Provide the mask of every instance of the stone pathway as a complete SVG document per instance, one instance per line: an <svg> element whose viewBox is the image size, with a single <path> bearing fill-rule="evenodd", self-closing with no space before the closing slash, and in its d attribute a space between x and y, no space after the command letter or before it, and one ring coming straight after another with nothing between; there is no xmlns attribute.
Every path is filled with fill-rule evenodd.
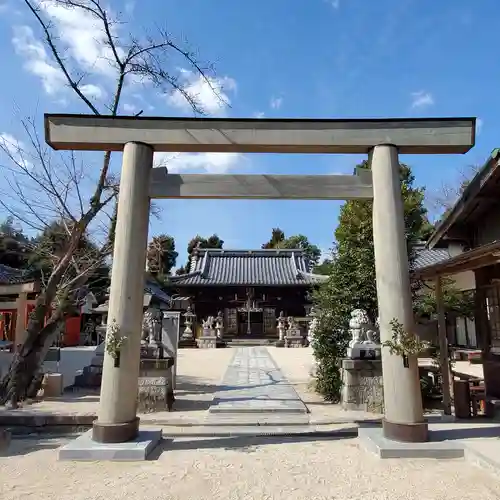
<svg viewBox="0 0 500 500"><path fill-rule="evenodd" d="M239 417L249 422L258 423L264 413L267 417L277 419L281 424L290 418L296 424L303 424L308 422L308 412L307 408L291 385L273 360L267 348L263 346L237 348L222 381L219 389L215 394L208 413L220 421L221 417Z"/></svg>

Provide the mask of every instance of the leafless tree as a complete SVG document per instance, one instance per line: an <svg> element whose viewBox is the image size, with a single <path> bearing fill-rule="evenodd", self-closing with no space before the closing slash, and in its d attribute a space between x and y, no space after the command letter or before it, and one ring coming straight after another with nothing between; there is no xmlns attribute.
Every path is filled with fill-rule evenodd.
<svg viewBox="0 0 500 500"><path fill-rule="evenodd" d="M55 153L47 149L38 134L33 119L24 119L22 123L27 136L26 143L22 144L4 137L0 146L9 161L8 193L3 193L0 202L6 210L26 225L41 231L54 220L61 224L65 233L64 244L58 252L48 253L53 265L49 276L44 277L42 290L30 315L26 331L26 340L14 355L9 371L0 383L0 404L10 402L13 406L37 390L38 374L48 348L53 342L70 308L74 307L78 292L94 269L107 259L112 245L109 234L116 211L118 180L111 170L111 152L105 152L101 163L93 167L85 157L79 158L73 153ZM159 29L154 36L147 34L140 36L130 33L123 37L124 23L99 0L50 0L50 4L87 16L100 28L106 63L116 76L114 91L109 102L100 105L83 91L88 74L75 69L66 56L66 48L58 35L50 10L44 9L44 1L22 0L37 23L52 61L75 96L95 115L118 115L120 103L129 83L152 86L164 92L175 91L184 97L195 113L204 113L197 97L190 92L177 65L179 60L204 81L218 98L223 99L213 84L213 68L199 62L195 53L181 44L176 43L166 30ZM81 252L82 241L93 231L101 230L100 244L90 252Z"/></svg>
<svg viewBox="0 0 500 500"><path fill-rule="evenodd" d="M443 182L440 187L440 188L430 195L430 201L434 209L445 213L452 208L470 182L482 167L473 163L459 170L458 175L453 179L447 182Z"/></svg>

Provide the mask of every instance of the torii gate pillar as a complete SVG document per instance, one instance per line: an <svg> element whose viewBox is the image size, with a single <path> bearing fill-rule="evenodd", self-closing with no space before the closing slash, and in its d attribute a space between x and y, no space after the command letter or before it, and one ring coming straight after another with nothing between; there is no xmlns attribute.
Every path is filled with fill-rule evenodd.
<svg viewBox="0 0 500 500"><path fill-rule="evenodd" d="M391 321L395 319L409 332L414 332L414 319L410 284L408 256L405 234L404 214L397 148L393 145L380 145L374 147L370 155L373 185L373 232L380 331L381 342L390 341L393 335ZM400 356L393 355L384 347L382 353L384 400L384 436L388 439L409 442L424 442L428 440L428 426L424 420L418 372L418 361L416 356L409 359L409 366L405 367Z"/></svg>
<svg viewBox="0 0 500 500"><path fill-rule="evenodd" d="M112 355L105 350L98 417L93 426L93 440L102 443L117 443L130 441L136 438L139 428L139 419L136 414L139 370L140 366L140 345L142 329L143 301L150 201L149 194L150 177L153 161L153 149L145 144L130 142L124 145L115 237L108 318L108 328L113 328L113 323L119 330L117 334L126 338L120 350L118 364ZM109 330L105 342L109 341Z"/></svg>
<svg viewBox="0 0 500 500"><path fill-rule="evenodd" d="M414 329L402 199L400 187L398 154L454 154L467 152L475 143L475 118L370 119L366 120L298 120L202 119L148 117L114 117L82 115L45 115L46 141L55 149L107 151L124 151L118 210L109 312L110 323L115 320L121 334L127 336L120 358L120 365L116 366L111 355L105 355L99 412L93 431L93 440L103 443L124 443L137 437L139 420L136 416L143 286L148 224L149 198L318 199L374 199L373 226L381 336L382 341L392 339L391 320L396 319L409 331ZM307 153L371 154L372 171L355 176L189 175L173 175L160 168L151 176L153 151L174 152ZM408 367L404 366L401 357L391 355L387 348L382 349L385 406L384 437L393 441L422 442L429 438L423 414L416 358L410 358Z"/></svg>

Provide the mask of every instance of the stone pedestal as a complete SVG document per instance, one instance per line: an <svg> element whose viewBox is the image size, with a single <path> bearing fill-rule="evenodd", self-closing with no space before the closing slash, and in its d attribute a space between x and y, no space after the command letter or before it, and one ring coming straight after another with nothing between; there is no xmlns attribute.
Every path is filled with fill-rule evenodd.
<svg viewBox="0 0 500 500"><path fill-rule="evenodd" d="M174 363L172 369L172 385L174 391L176 388L177 362L177 354L180 336L180 313L172 311L163 311L161 340L164 348L166 357L174 358Z"/></svg>
<svg viewBox="0 0 500 500"><path fill-rule="evenodd" d="M196 341L198 348L217 348L218 346L218 339L216 335L208 335L206 336L202 336L196 339Z"/></svg>
<svg viewBox="0 0 500 500"><path fill-rule="evenodd" d="M383 413L384 409L384 396L382 374L382 360L342 359L342 377L343 385L341 399L342 409L350 411L361 411L379 413Z"/></svg>
<svg viewBox="0 0 500 500"><path fill-rule="evenodd" d="M179 341L178 347L181 348L196 348L198 347L197 343L195 339L191 337L192 338L181 338Z"/></svg>
<svg viewBox="0 0 500 500"><path fill-rule="evenodd" d="M44 375L42 384L43 394L44 398L51 397L60 397L63 393L63 378L62 374L58 373L48 373Z"/></svg>
<svg viewBox="0 0 500 500"><path fill-rule="evenodd" d="M305 345L305 340L303 336L302 336L299 331L299 334L295 334L287 335L285 338L284 343L284 347L289 348L297 348L304 347Z"/></svg>
<svg viewBox="0 0 500 500"><path fill-rule="evenodd" d="M347 349L347 356L349 359L362 360L381 360L381 345L370 345L362 343L358 343L353 345Z"/></svg>
<svg viewBox="0 0 500 500"><path fill-rule="evenodd" d="M174 399L173 374L174 358L167 358L165 359L141 359L138 386L138 412L143 413L148 413L162 411L171 411L173 406Z"/></svg>

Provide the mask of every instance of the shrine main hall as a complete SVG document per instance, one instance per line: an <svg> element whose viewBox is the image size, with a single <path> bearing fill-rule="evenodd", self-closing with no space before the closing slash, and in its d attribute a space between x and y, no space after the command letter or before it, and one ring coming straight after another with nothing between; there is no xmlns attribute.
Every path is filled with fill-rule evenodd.
<svg viewBox="0 0 500 500"><path fill-rule="evenodd" d="M210 316L217 316L220 311L224 319L224 334L226 338L251 336L255 338L277 338L277 318L282 312L285 317L291 316L299 321L309 315L312 303L311 298L314 287L320 284L327 277L311 273L307 257L301 249L270 249L248 250L195 249L191 259L190 273L171 277L172 291L189 303L198 324Z"/></svg>

